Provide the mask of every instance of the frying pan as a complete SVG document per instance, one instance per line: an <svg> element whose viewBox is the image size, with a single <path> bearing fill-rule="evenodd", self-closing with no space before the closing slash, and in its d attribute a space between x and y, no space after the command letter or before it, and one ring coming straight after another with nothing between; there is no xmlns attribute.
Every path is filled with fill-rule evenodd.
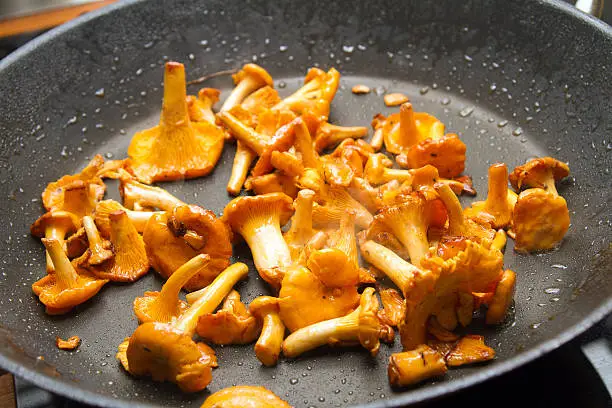
<svg viewBox="0 0 612 408"><path fill-rule="evenodd" d="M551 155L568 162L573 174L558 187L571 209L572 225L559 250L533 255L516 255L510 240L504 264L519 273L513 313L502 327L485 327L477 317L468 332L483 333L498 355L490 364L451 370L445 378L403 391L390 390L386 377L387 357L401 346L383 347L376 359L354 348L318 350L295 360L283 359L276 368L262 368L250 347L216 347L220 365L208 390L212 392L234 384L262 384L297 407L341 405L398 406L434 398L514 369L570 340L612 310L612 250L610 246L612 135L612 28L560 2L524 0L412 1L330 1L213 0L197 2L169 1L128 1L81 18L30 43L0 64L0 194L4 197L0 212L0 366L42 387L77 400L103 406L197 406L209 393L183 394L173 385L134 379L124 373L114 358L117 345L137 327L130 307L135 296L160 287L161 281L154 272L132 285L109 285L96 297L67 316L47 317L29 286L44 274L44 255L39 241L29 236L28 227L41 213L40 193L48 182L81 169L96 152L111 158L123 158L132 133L159 120L163 65L166 60L183 61L191 78L255 61L270 70L282 95L296 90L308 66L337 67L344 76L332 107L332 123L367 125L374 113L388 113L380 94L397 90L409 95L417 110L431 112L462 137L468 147L467 174L472 175L481 198L486 192L486 169L493 162L505 162L511 168L534 156ZM229 200L225 190L234 148L228 146L212 176L163 186L182 199L220 212ZM247 302L270 291L253 269L247 247L238 245L234 259L251 265L250 278L237 287ZM55 336L81 335L83 342L75 353L56 350ZM232 85L229 77L216 77L204 85L228 91ZM359 97L350 93L353 84L366 84L376 91ZM109 197L119 198L114 185L109 185Z"/></svg>

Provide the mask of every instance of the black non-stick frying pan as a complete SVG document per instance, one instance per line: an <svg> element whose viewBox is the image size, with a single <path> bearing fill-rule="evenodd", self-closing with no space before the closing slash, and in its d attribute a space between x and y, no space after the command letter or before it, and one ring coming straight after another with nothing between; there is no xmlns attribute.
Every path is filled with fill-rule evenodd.
<svg viewBox="0 0 612 408"><path fill-rule="evenodd" d="M367 125L374 114L386 111L381 94L390 90L407 93L418 110L430 112L443 120L450 131L458 132L469 148L466 173L472 175L481 197L486 193L486 169L491 163L503 161L511 168L534 156L551 155L569 163L573 175L558 187L570 206L572 225L559 250L537 255L516 255L510 241L505 258L506 266L519 273L513 313L502 327L486 328L476 321L468 332L483 333L499 354L490 364L451 370L444 379L399 392L389 388L386 372L388 355L399 350L399 340L393 348L383 346L377 359L358 349L322 349L294 360L282 360L276 368L262 368L250 347L216 347L220 365L208 390L215 391L233 384L262 384L297 407L343 405L398 406L435 397L507 372L553 349L577 335L612 310L611 237L612 101L612 28L561 3L530 0L338 1L209 0L199 1L127 1L68 24L34 41L0 63L0 193L2 197L0 232L0 366L47 389L81 401L104 406L197 406L209 393L183 394L172 384L160 384L126 375L115 360L116 346L137 327L130 307L135 296L160 287L161 281L154 272L132 285L107 285L99 295L67 316L49 317L31 292L30 284L45 274L43 249L39 241L29 236L29 226L41 213L40 193L48 182L81 169L96 152L114 158L124 157L132 133L154 124L159 118L163 65L168 59L184 62L191 78L257 61L272 73L282 96L297 88L308 66L337 67L344 76L332 108L332 123ZM228 146L212 176L163 186L182 199L220 212L229 199L225 191L234 149ZM252 267L248 249L238 246L235 258L251 265L250 279L238 287L246 301L269 292ZM54 344L55 336L81 335L83 343L76 352L59 351ZM364 97L351 94L351 86L360 82L377 91ZM230 77L218 77L205 84L228 91L232 86ZM109 196L117 198L116 187L109 185Z"/></svg>

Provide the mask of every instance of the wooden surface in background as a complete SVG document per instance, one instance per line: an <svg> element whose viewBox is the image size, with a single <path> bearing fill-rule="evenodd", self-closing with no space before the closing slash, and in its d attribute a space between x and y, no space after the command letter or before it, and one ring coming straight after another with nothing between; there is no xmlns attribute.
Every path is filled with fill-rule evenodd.
<svg viewBox="0 0 612 408"><path fill-rule="evenodd" d="M16 408L16 403L14 391L14 384L12 375L4 372L0 370L0 407L5 408Z"/></svg>
<svg viewBox="0 0 612 408"><path fill-rule="evenodd" d="M0 38L35 31L46 29L62 24L85 13L105 6L115 2L118 0L101 0L91 3L51 10L30 15L0 20Z"/></svg>

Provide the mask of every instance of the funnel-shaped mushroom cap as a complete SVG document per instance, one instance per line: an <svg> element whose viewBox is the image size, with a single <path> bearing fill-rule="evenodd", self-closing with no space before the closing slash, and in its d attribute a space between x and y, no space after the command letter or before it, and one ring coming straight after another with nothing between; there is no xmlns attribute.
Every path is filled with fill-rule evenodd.
<svg viewBox="0 0 612 408"><path fill-rule="evenodd" d="M164 277L168 277L182 265L200 253L210 255L211 261L185 285L185 289L192 290L199 289L211 283L218 274L229 265L229 259L232 253L229 230L225 224L215 216L213 212L194 205L176 206L171 213L162 213L153 215L146 226L143 236L151 266Z"/></svg>
<svg viewBox="0 0 612 408"><path fill-rule="evenodd" d="M128 149L128 154L130 158L127 163L128 168L141 182L148 183L156 181L173 180L205 176L212 171L220 156L224 143L224 133L222 129L207 121L193 122L189 119L186 97L186 86L184 65L174 62L166 63L164 83L164 101L159 125L135 134Z"/></svg>
<svg viewBox="0 0 612 408"><path fill-rule="evenodd" d="M102 180L98 175L104 165L104 160L101 155L96 155L84 169L78 174L64 176L55 182L49 183L42 194L42 199L44 207L49 211L62 209L64 201L64 194L66 186L73 185L73 182L78 181L85 183L88 187L88 192L92 194L93 201L98 201L103 197L105 190L105 185Z"/></svg>
<svg viewBox="0 0 612 408"><path fill-rule="evenodd" d="M509 177L511 184L516 191L521 191L524 187L550 189L556 194L555 182L561 180L569 175L569 165L551 157L544 157L530 160L526 164L516 167Z"/></svg>
<svg viewBox="0 0 612 408"><path fill-rule="evenodd" d="M291 406L273 393L265 388L260 386L233 386L218 391L208 397L201 408L290 408Z"/></svg>

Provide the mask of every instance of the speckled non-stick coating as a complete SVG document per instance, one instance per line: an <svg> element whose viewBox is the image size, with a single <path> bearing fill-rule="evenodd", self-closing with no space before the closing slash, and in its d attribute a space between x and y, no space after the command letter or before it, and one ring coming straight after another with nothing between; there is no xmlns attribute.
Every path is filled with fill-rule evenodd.
<svg viewBox="0 0 612 408"><path fill-rule="evenodd" d="M44 36L0 64L0 196L4 197L0 209L0 365L46 388L92 404L108 406L198 406L209 393L183 394L174 386L126 376L114 358L117 345L137 327L131 306L135 296L160 287L161 279L153 272L133 285L108 284L97 297L65 316L48 317L29 286L44 274L44 253L40 242L29 235L29 226L41 213L40 194L46 183L81 169L96 152L111 158L123 158L132 133L158 121L164 61L173 60L185 63L190 78L256 61L271 72L282 96L297 88L308 66L335 67L344 75L332 109L332 123L368 126L373 114L392 111L384 107L381 94L390 90L407 93L418 110L429 111L446 123L448 131L457 132L469 147L466 173L472 175L481 199L486 193L486 169L491 163L503 161L511 168L533 156L552 155L569 163L573 175L558 186L569 203L573 223L559 250L539 255L516 255L510 243L506 251L506 265L519 274L513 314L502 328L484 328L477 320L468 332L484 333L499 355L487 365L451 370L444 379L399 392L389 389L386 373L388 355L400 348L383 345L377 359L358 349L321 349L294 360L282 359L276 368L262 368L250 347L216 347L220 365L208 390L212 392L233 384L261 384L298 407L359 405L396 406L435 397L511 369L550 350L581 332L611 309L612 278L610 245L612 141L612 29L557 2L485 0L475 1L241 1L219 1L129 1L94 14ZM162 185L182 199L220 212L229 199L225 191L234 149L228 145L215 172L207 178ZM246 301L271 292L256 275L246 246L237 246L234 259L247 262L251 268L249 280L236 286ZM84 341L76 352L59 351L54 344L55 336L79 335ZM360 83L377 91L363 96L351 95L350 86ZM228 91L232 85L229 76L205 84ZM109 182L109 196L117 198L116 185Z"/></svg>

